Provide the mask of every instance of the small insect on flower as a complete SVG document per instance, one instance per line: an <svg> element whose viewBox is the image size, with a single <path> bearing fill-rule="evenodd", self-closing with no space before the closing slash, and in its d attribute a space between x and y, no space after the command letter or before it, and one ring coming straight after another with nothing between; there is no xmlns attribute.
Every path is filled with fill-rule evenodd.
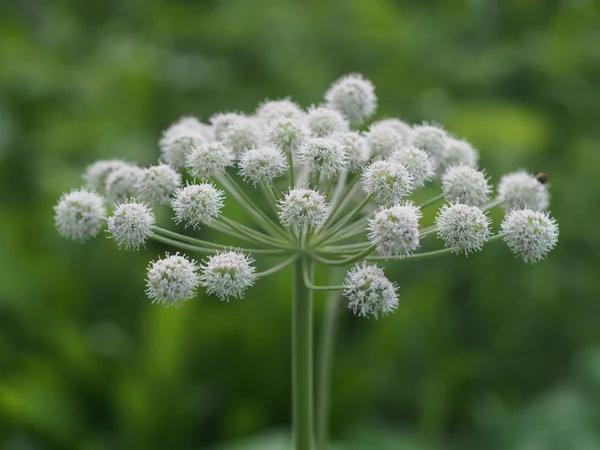
<svg viewBox="0 0 600 450"><path fill-rule="evenodd" d="M384 316L396 310L398 306L397 286L386 278L383 270L374 265L368 265L364 260L362 264L358 264L348 271L344 283L344 294L349 300L349 307L355 315L363 317L373 317L377 318L380 315Z"/></svg>
<svg viewBox="0 0 600 450"><path fill-rule="evenodd" d="M546 184L548 181L548 176L546 173L542 172L537 172L535 175L536 180L542 184Z"/></svg>
<svg viewBox="0 0 600 450"><path fill-rule="evenodd" d="M229 301L230 297L239 298L243 297L246 289L254 284L256 278L255 269L251 264L255 261L250 257L239 251L230 251L212 256L205 261L202 267L202 273L200 277L200 281L205 288L207 293L216 295L220 300Z"/></svg>
<svg viewBox="0 0 600 450"><path fill-rule="evenodd" d="M152 303L156 303L166 307L173 306L181 306L182 303L195 297L197 288L200 282L200 278L197 272L198 268L197 263L193 260L189 260L184 256L180 256L178 252L174 255L166 254L166 258L151 262L147 270L146 289L147 296L152 299Z"/></svg>
<svg viewBox="0 0 600 450"><path fill-rule="evenodd" d="M498 185L498 197L502 204L506 210L519 209L529 209L541 211L547 209L549 202L548 186L540 182L535 176L523 171L510 173L502 177Z"/></svg>

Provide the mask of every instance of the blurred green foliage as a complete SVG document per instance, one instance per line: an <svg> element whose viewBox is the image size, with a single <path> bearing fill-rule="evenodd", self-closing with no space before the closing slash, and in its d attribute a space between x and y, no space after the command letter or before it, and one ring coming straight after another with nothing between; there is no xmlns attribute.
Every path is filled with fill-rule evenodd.
<svg viewBox="0 0 600 450"><path fill-rule="evenodd" d="M289 272L259 283L243 301L227 304L204 297L175 310L152 306L143 294L145 265L165 249L155 244L140 253L121 252L102 238L83 246L60 239L53 227L52 207L62 192L79 185L83 166L100 158L121 157L148 165L157 159L160 130L186 113L205 119L220 110L252 111L263 99L291 96L304 106L319 102L328 84L344 73L358 71L374 81L381 102L378 117L399 116L412 122L435 121L474 143L492 180L518 167L550 173L552 212L562 226L559 246L544 263L526 267L501 245L492 245L479 254L424 262L387 264L387 274L401 285L402 306L393 317L369 322L343 315L333 381L333 436L353 448L404 449L473 448L506 449L600 449L600 355L600 304L598 300L600 172L598 118L600 114L600 7L593 0L490 0L411 2L384 0L308 1L247 1L131 0L126 2L0 1L0 439L1 449L197 449L266 432L265 440L230 448L283 448L287 435L269 432L289 425Z"/></svg>

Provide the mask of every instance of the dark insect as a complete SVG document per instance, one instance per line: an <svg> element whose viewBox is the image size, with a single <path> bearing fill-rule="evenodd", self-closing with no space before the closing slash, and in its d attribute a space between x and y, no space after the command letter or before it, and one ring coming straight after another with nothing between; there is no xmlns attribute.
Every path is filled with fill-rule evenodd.
<svg viewBox="0 0 600 450"><path fill-rule="evenodd" d="M548 176L546 173L542 172L538 172L535 174L535 178L542 184L546 184L548 180Z"/></svg>

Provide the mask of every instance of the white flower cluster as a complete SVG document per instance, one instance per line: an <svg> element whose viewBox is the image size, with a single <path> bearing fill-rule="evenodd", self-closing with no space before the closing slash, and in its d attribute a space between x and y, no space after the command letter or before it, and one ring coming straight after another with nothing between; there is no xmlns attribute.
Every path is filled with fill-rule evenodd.
<svg viewBox="0 0 600 450"><path fill-rule="evenodd" d="M205 123L193 117L183 117L163 131L158 143L160 153L156 164L146 168L118 159L99 161L88 166L83 176L85 187L63 195L55 207L55 224L60 235L79 242L96 236L105 225L117 245L127 250L138 250L152 240L184 250L213 254L201 265L178 254L154 261L148 269L147 294L154 302L169 306L193 298L199 285L222 300L242 297L248 287L280 266L258 273L246 248L235 249L159 228L152 208L171 207L174 222L192 231L205 226L247 242L258 252L333 265L357 264L347 273L343 287L353 313L365 317L379 317L397 309L396 287L371 260L423 258L448 253L470 253L478 251L489 241L503 240L511 251L527 262L537 262L558 244L558 224L548 214L549 198L547 180L521 170L501 177L495 198L487 173L478 168L480 157L474 145L436 125L425 123L412 125L395 117L372 121L378 105L374 84L360 74L350 74L337 79L316 104L305 109L289 98L263 101L252 113L230 112L215 114ZM224 218L225 194L237 202L255 225ZM500 205L506 211L500 232L493 236L487 211ZM422 187L438 191L418 207L408 197ZM444 247L423 253L421 244L430 233L442 239ZM432 217L421 212L443 198L445 203L426 227L419 223ZM268 205L272 210L263 211L256 205Z"/></svg>

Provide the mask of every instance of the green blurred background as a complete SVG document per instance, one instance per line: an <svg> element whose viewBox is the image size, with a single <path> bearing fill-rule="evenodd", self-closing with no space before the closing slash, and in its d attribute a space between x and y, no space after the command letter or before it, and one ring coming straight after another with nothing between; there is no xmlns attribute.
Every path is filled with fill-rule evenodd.
<svg viewBox="0 0 600 450"><path fill-rule="evenodd" d="M592 0L493 0L405 2L386 0L306 1L200 1L184 0L74 1L0 1L0 448L14 450L61 449L134 449L281 448L290 419L289 270L257 284L244 300L229 304L201 296L178 310L152 306L143 294L145 266L165 249L156 243L139 253L125 253L101 237L83 246L60 238L53 228L53 206L61 193L81 184L80 172L96 159L119 157L149 165L158 158L157 141L163 128L183 115L194 114L205 121L214 112L228 110L252 111L263 99L291 96L303 106L319 102L330 83L344 73L359 71L375 82L380 104L378 117L399 116L411 122L434 121L477 146L493 183L509 169L544 170L551 177L552 213L562 227L559 245L546 261L532 267L517 260L501 243L475 255L387 265L387 275L401 285L401 309L385 320L365 321L343 314L333 379L333 437L350 449L600 449L600 303L598 297L600 193L600 5ZM318 300L318 322L324 300Z"/></svg>

